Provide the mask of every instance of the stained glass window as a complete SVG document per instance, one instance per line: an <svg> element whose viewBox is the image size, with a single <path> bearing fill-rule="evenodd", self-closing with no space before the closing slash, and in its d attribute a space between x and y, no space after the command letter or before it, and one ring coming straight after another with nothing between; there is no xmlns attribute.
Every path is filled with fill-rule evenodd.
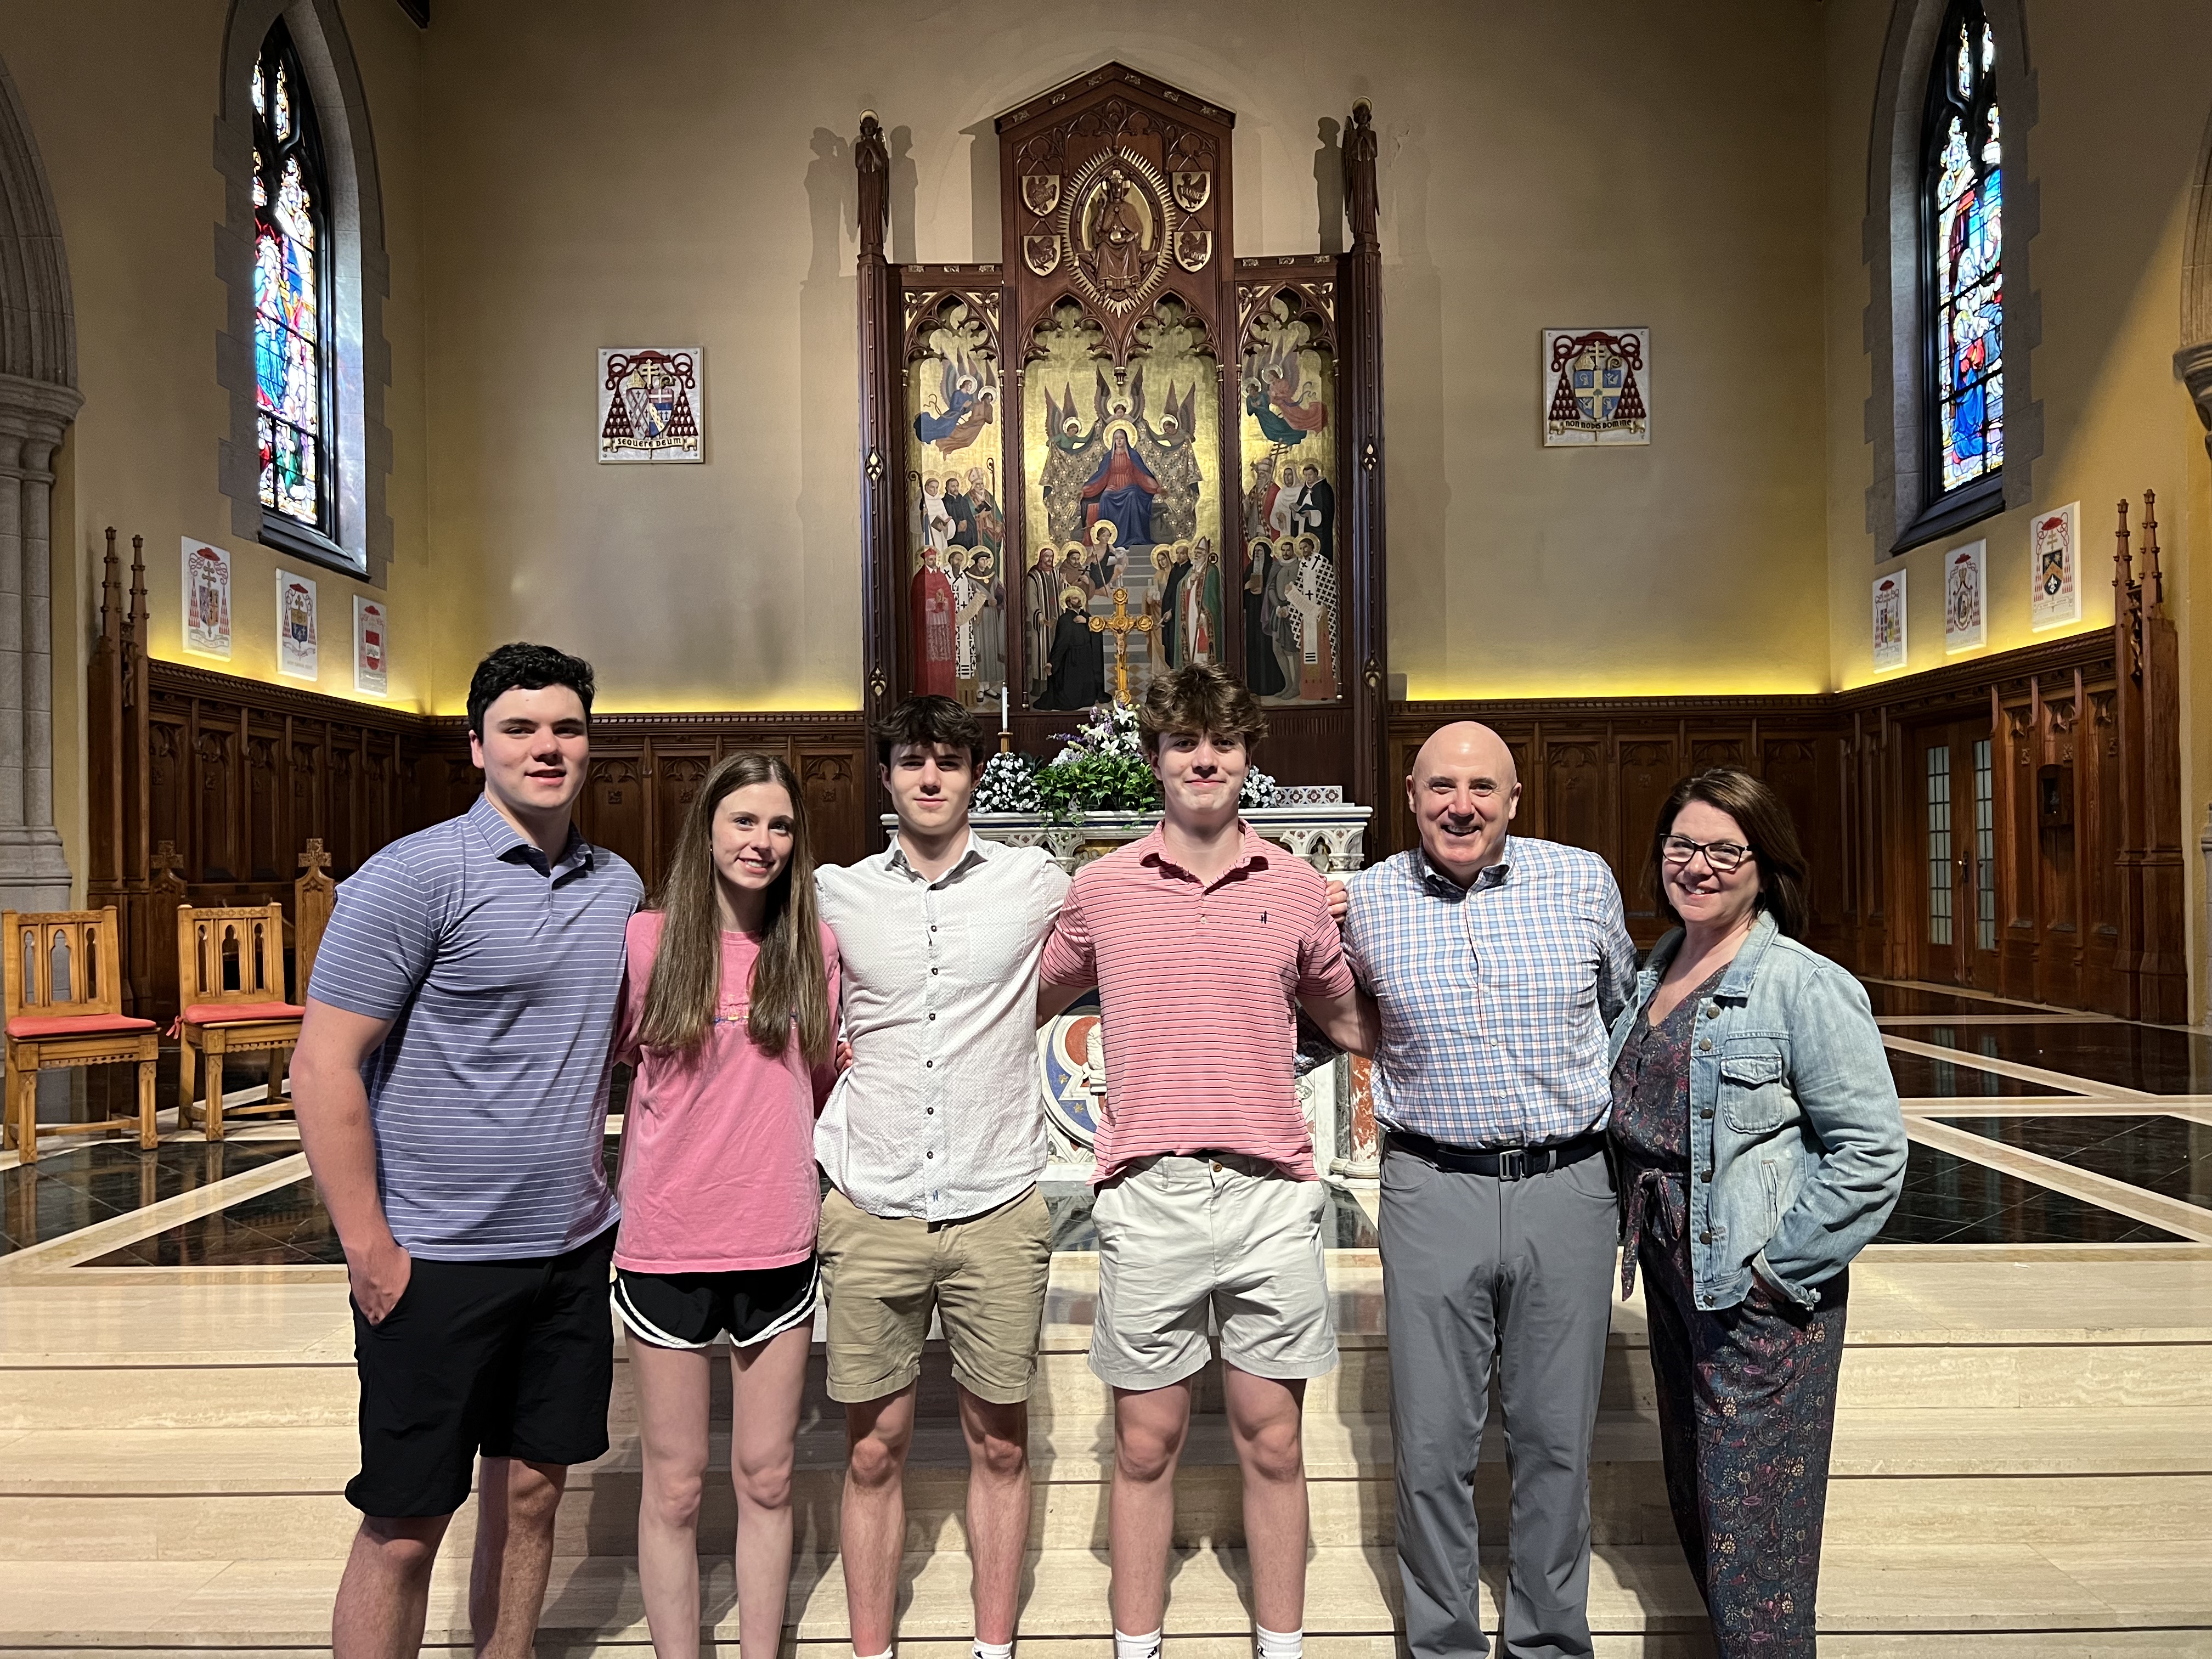
<svg viewBox="0 0 2212 1659"><path fill-rule="evenodd" d="M1931 438L1939 459L1936 495L1947 494L1997 471L2003 461L2003 420L2001 139L1994 39L1978 0L1953 0L1939 39L1927 110L1923 192L1923 251Z"/></svg>
<svg viewBox="0 0 2212 1659"><path fill-rule="evenodd" d="M320 151L313 113L289 36L281 21L270 28L250 83L255 137L252 196L255 210L254 277L256 385L262 507L335 539L327 451L331 428L325 318L328 311L327 214Z"/></svg>

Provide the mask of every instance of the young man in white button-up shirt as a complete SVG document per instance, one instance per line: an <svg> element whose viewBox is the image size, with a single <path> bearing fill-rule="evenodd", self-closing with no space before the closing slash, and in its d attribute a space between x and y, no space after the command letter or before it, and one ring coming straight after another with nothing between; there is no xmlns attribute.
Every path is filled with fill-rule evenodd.
<svg viewBox="0 0 2212 1659"><path fill-rule="evenodd" d="M975 716L948 697L917 696L899 704L878 732L878 753L900 827L893 847L851 866L817 872L821 915L837 936L842 976L842 1018L853 1055L817 1126L817 1156L833 1188L823 1205L819 1245L828 1311L828 1393L847 1407L849 1455L840 1529L852 1638L859 1659L890 1654L904 1531L902 1476L913 1433L922 1345L933 1310L943 1321L972 1468L966 1508L978 1659L1008 1659L1030 1512L1026 1401L1034 1377L1049 1255L1049 1219L1039 1186L1048 1146L1035 1069L1037 963L1070 881L1042 848L1006 847L974 836L967 815L985 748Z"/></svg>

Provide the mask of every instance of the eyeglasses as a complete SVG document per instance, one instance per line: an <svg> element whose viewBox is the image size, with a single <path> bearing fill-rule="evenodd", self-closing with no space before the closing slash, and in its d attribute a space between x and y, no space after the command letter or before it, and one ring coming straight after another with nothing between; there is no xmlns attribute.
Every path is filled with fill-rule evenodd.
<svg viewBox="0 0 2212 1659"><path fill-rule="evenodd" d="M1717 874L1729 874L1739 869L1746 860L1755 856L1753 848L1728 841L1704 843L1677 835L1669 835L1662 843L1662 857L1666 864L1675 866L1686 866L1698 854L1704 853L1710 868Z"/></svg>

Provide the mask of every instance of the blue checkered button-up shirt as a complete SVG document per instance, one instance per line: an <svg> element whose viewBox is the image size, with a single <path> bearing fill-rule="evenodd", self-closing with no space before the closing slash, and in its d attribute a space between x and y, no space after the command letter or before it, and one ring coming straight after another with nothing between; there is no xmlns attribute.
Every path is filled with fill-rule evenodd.
<svg viewBox="0 0 2212 1659"><path fill-rule="evenodd" d="M1611 870L1595 854L1546 841L1509 836L1498 859L1465 889L1429 865L1419 848L1398 854L1352 878L1344 942L1358 981L1376 998L1383 1024L1376 1059L1376 1116L1385 1126L1465 1148L1540 1147L1570 1139L1605 1124L1611 1103L1606 1056L1608 1028L1634 990L1635 957Z"/></svg>

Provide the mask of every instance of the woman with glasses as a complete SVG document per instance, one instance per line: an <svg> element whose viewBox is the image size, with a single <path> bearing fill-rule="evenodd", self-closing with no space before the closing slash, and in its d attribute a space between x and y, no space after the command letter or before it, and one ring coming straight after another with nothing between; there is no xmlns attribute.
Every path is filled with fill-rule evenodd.
<svg viewBox="0 0 2212 1659"><path fill-rule="evenodd" d="M1786 808L1767 787L1741 770L1722 767L1686 779L1671 792L1655 827L1649 875L1659 910L1677 926L1656 945L1611 1036L1613 1109L1609 1128L1624 1202L1623 1298L1642 1266L1668 1495L1678 1534L1709 1609L1720 1659L1814 1655L1817 1578L1850 1259L1879 1231L1901 1191L1906 1146L1899 1102L1866 994L1853 975L1799 942L1808 921L1805 863Z"/></svg>

